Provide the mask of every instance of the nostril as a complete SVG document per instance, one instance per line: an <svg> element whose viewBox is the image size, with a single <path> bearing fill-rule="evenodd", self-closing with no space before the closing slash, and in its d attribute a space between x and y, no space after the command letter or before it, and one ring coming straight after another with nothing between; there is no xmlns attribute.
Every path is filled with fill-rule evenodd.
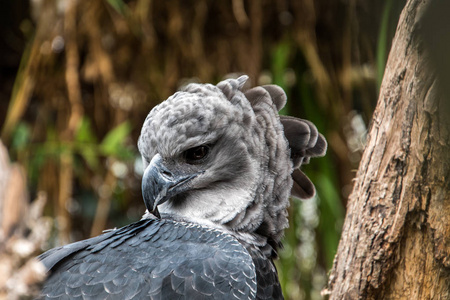
<svg viewBox="0 0 450 300"><path fill-rule="evenodd" d="M170 178L172 177L172 173L170 171L162 169L161 172L161 174L165 177Z"/></svg>

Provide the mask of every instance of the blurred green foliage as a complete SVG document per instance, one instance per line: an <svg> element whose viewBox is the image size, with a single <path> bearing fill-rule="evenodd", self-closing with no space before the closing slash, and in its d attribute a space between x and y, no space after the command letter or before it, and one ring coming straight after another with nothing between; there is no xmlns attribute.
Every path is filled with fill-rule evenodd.
<svg viewBox="0 0 450 300"><path fill-rule="evenodd" d="M124 16L125 15L128 8L126 4L121 0L107 0L110 5L119 13Z"/></svg>
<svg viewBox="0 0 450 300"><path fill-rule="evenodd" d="M381 84L383 78L384 70L386 64L391 42L392 41L389 40L393 38L400 13L405 3L403 1L385 0L380 23L379 28L379 32L378 36L376 58L377 76L377 80L378 88L380 88Z"/></svg>
<svg viewBox="0 0 450 300"><path fill-rule="evenodd" d="M99 149L102 154L106 156L113 156L123 160L130 159L133 157L133 153L129 151L130 150L123 146L124 142L131 132L131 127L130 123L126 121L112 129L112 130L108 132L100 144Z"/></svg>

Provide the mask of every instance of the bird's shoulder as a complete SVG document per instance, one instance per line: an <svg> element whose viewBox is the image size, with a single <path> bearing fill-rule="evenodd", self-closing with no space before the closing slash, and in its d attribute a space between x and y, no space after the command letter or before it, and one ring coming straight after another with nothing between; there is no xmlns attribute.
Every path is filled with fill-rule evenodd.
<svg viewBox="0 0 450 300"><path fill-rule="evenodd" d="M58 298L62 297L79 298L106 296L110 298L125 299L148 297L159 299L255 299L257 287L255 268L252 258L244 247L232 236L220 230L196 224L166 220L146 219L93 238L50 250L39 257L50 272L42 291L42 298Z"/></svg>
<svg viewBox="0 0 450 300"><path fill-rule="evenodd" d="M256 299L264 299L279 300L284 299L276 268L273 259L279 256L274 248L274 247L263 238L258 239L258 235L253 235L251 239L246 235L243 236L239 234L236 236L239 241L246 249L249 254L252 258L255 268L257 283L257 295Z"/></svg>

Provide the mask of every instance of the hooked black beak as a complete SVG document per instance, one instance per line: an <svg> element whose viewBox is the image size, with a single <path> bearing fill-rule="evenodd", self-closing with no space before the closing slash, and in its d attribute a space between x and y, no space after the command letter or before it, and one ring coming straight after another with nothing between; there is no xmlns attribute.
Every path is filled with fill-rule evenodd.
<svg viewBox="0 0 450 300"><path fill-rule="evenodd" d="M152 159L145 171L142 180L142 193L147 210L158 217L160 217L157 210L157 206L164 203L172 197L180 193L185 191L189 188L188 184L191 180L199 175L199 173L186 175L176 174L179 172L173 172L164 165L160 154L156 154Z"/></svg>

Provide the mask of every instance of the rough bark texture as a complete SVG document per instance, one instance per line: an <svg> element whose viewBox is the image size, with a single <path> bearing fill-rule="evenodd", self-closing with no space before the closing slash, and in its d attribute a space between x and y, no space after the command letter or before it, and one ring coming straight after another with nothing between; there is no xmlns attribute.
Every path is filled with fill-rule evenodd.
<svg viewBox="0 0 450 300"><path fill-rule="evenodd" d="M431 67L431 61L420 33L427 1L411 0L407 4L402 13L389 57L366 148L356 177L353 191L349 198L343 233L330 277L327 293L331 299L450 299L450 136L448 122L450 115L446 102L448 97L439 96L436 73Z"/></svg>

